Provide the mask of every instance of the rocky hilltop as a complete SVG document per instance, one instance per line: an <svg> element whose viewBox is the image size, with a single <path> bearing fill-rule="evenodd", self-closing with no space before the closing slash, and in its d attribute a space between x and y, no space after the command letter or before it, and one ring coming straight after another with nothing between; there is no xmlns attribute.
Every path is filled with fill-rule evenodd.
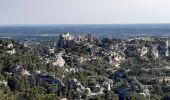
<svg viewBox="0 0 170 100"><path fill-rule="evenodd" d="M58 40L52 41L37 41L35 44L35 41L30 42L24 41L0 40L0 85L2 85L0 92L2 100L5 100L6 97L13 98L16 100L29 100L40 99L44 100L48 99L53 100L59 99L60 100L81 99L118 100L126 100L124 99L133 100L146 100L163 99L169 98L170 91L169 90L169 76L170 67L169 42L170 38L140 38L126 39L104 38L99 39L90 34L86 35L76 35L69 33L65 33L60 35Z"/></svg>

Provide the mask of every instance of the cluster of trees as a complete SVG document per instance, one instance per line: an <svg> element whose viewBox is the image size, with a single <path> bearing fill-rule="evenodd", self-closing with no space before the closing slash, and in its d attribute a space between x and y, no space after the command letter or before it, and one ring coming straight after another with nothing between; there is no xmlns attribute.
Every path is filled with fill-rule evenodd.
<svg viewBox="0 0 170 100"><path fill-rule="evenodd" d="M168 71L162 71L153 69L148 71L145 69L150 68L154 68L161 67L166 64L166 60L158 59L149 59L149 60L139 56L139 54L131 48L127 51L125 51L126 59L121 65L122 71L123 76L116 76L110 77L113 73L105 69L112 67L105 58L98 60L100 59L86 61L82 63L79 63L78 58L82 57L87 57L91 54L92 50L87 48L85 43L74 45L73 41L68 41L68 45L64 48L55 47L55 53L65 50L67 56L63 55L64 60L67 62L65 67L70 68L76 68L80 70L78 72L74 72L66 73L63 68L55 67L51 65L46 65L44 61L38 57L41 55L47 55L51 57L55 57L55 54L50 54L47 46L53 47L55 41L42 42L42 40L39 45L32 45L32 48L25 47L13 41L0 41L1 46L0 51L0 81L4 80L8 82L7 86L0 84L0 99L5 100L7 99L12 100L55 100L63 98L74 99L80 99L80 96L82 99L99 100L103 99L108 100L117 100L119 99L124 100L128 99L129 100L145 100L149 99L142 96L139 93L143 91L141 85L152 85L149 89L151 95L150 99L158 99L167 100L169 99L170 90L169 83L165 81L161 82L153 78L158 77L170 76ZM82 95L78 92L70 88L70 84L68 84L69 79L73 79L71 78L76 78L84 86L93 89L97 83L101 83L109 79L113 79L114 85L111 91L104 90L104 94L99 95L95 96L89 97L88 98L86 94ZM22 69L26 69L32 73L35 69L44 71L56 75L57 78L61 79L65 86L64 90L60 90L56 84L46 82L42 82L38 81L34 75L29 76L25 76L18 74L10 74L10 71L18 64ZM106 38L101 41L97 40L94 42L96 46L107 48L111 43L112 45L116 41L118 42L122 40L112 40ZM7 46L9 43L13 44L17 52L12 55L5 52L8 50ZM131 95L127 96L121 94L120 91L122 89L127 89L131 90ZM130 80L127 77L130 76L135 76L138 81ZM170 59L167 57L167 61ZM140 70L143 68L144 70ZM131 71L125 71L130 70Z"/></svg>
<svg viewBox="0 0 170 100"><path fill-rule="evenodd" d="M7 40L0 40L1 47L0 48L0 79L1 83L0 84L0 99L3 100L47 100L52 100L61 99L62 96L59 95L58 86L57 88L56 84L42 83L38 81L37 80L34 75L26 76L22 75L18 73L11 73L12 69L18 65L21 69L25 69L29 71L32 74L33 71L37 70L41 70L48 71L45 66L45 65L44 61L39 58L38 54L33 51L29 48L25 47L22 45L13 41ZM8 44L12 44L14 49L16 50L16 53L14 54L10 54L6 52L9 48L7 46Z"/></svg>

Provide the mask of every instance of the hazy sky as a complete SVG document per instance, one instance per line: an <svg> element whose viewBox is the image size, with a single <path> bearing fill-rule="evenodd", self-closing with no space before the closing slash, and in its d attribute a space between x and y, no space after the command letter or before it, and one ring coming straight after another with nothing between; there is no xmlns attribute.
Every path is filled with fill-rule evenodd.
<svg viewBox="0 0 170 100"><path fill-rule="evenodd" d="M0 0L0 24L109 24L130 23L170 23L170 0Z"/></svg>

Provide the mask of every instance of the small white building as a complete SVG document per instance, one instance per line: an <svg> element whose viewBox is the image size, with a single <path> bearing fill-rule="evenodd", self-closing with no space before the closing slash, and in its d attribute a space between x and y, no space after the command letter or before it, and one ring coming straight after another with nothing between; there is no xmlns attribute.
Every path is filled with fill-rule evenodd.
<svg viewBox="0 0 170 100"><path fill-rule="evenodd" d="M69 33L65 33L62 35L60 36L65 40L73 40L75 38Z"/></svg>

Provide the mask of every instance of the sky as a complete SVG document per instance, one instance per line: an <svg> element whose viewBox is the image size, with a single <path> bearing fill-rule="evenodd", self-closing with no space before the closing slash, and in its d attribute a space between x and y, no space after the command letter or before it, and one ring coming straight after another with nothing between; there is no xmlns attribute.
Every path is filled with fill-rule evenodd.
<svg viewBox="0 0 170 100"><path fill-rule="evenodd" d="M170 0L0 0L0 24L127 24L148 23L170 23Z"/></svg>

